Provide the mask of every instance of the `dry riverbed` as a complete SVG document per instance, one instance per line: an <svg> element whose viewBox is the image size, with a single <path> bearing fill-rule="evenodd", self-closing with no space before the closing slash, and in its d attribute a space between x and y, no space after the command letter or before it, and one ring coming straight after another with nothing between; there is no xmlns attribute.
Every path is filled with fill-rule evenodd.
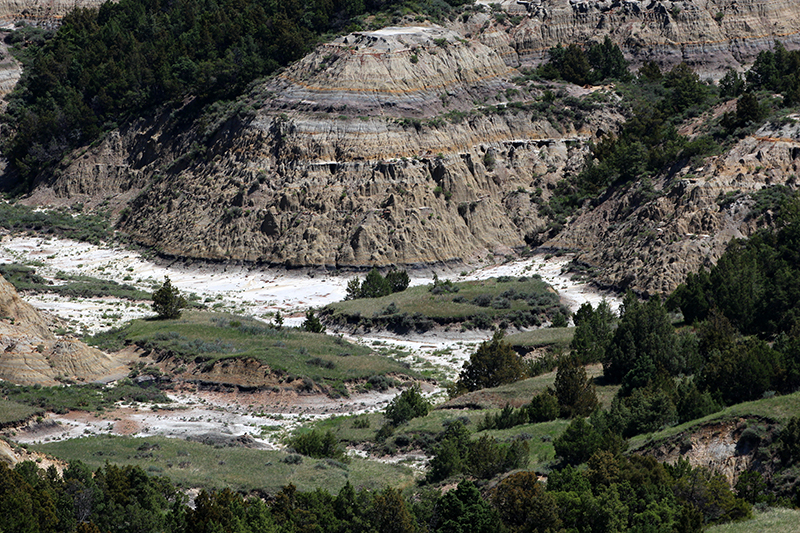
<svg viewBox="0 0 800 533"><path fill-rule="evenodd" d="M62 239L22 236L5 236L0 243L0 262L17 262L34 266L39 274L58 283L58 273L85 275L132 285L144 290L153 290L167 277L184 293L191 293L212 309L233 312L267 320L279 309L286 318L286 326L299 325L308 307L317 307L344 299L347 283L355 274L315 271L303 272L208 263L150 260L135 252L110 246L99 246ZM49 415L49 423L33 425L17 433L15 439L21 442L39 442L106 433L146 436L159 435L184 438L198 438L209 434L233 437L247 435L264 447L278 447L282 437L299 425L318 418L340 414L354 414L382 409L398 391L375 392L338 400L317 396L282 396L277 393L237 394L185 390L171 394L172 404L152 408L140 406L121 406L98 417L92 414ZM399 336L389 333L377 333L359 337L345 335L348 340L395 352L395 357L420 370L426 370L452 380L479 343L491 336L489 332L434 331L421 335ZM574 312L586 301L596 305L605 297L615 310L619 305L618 298L600 292L562 272L570 257L535 256L524 260L485 265L468 271L436 271L441 279L468 280L508 275L517 276L538 274L558 291L564 303ZM130 320L153 315L148 301L134 302L113 298L67 298L45 294L23 295L32 304L67 321L76 333L92 333L121 325ZM412 285L431 283L433 271L410 272ZM425 392L436 401L444 398L443 389L430 385Z"/></svg>

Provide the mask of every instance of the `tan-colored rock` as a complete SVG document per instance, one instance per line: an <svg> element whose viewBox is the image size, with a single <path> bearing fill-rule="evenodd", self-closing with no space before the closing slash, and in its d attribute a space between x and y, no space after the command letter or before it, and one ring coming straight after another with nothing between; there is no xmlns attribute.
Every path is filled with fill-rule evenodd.
<svg viewBox="0 0 800 533"><path fill-rule="evenodd" d="M684 60L703 76L718 78L727 67L740 68L753 62L760 51L770 49L777 38L791 50L800 47L800 4L791 0L702 0L677 2L654 0L649 1L627 0L535 0L525 4L528 8L520 23L514 26L507 22L499 25L505 32L494 32L495 21L486 32L488 39L484 43L494 43L494 48L500 51L504 33L507 41L505 57L510 65L536 65L547 59L547 51L558 44L599 42L606 36L619 45L634 67L653 59L667 69ZM501 4L505 10L518 11L516 0L505 0Z"/></svg>
<svg viewBox="0 0 800 533"><path fill-rule="evenodd" d="M49 331L47 322L35 308L21 299L12 285L0 276L0 352L0 379L18 384L31 385L58 385L57 377L80 381L92 381L109 374L123 372L125 363L75 339L58 338Z"/></svg>
<svg viewBox="0 0 800 533"><path fill-rule="evenodd" d="M577 259L595 268L600 284L652 293L669 293L691 272L695 272L702 266L710 268L721 255L732 238L747 237L760 227L770 222L769 212L763 220L754 216L752 194L772 185L783 185L796 189L800 158L800 125L796 120L782 125L768 125L740 141L727 153L707 159L702 168L686 169L683 175L670 180L664 179L653 184L654 191L649 193L637 187L622 191L596 208L584 212L561 234L547 242L546 246L580 250ZM658 197L647 201L654 194Z"/></svg>
<svg viewBox="0 0 800 533"><path fill-rule="evenodd" d="M103 2L100 0L2 0L0 3L0 20L5 20L10 22L19 20L32 21L41 21L50 22L59 20L72 10L79 7L99 7Z"/></svg>
<svg viewBox="0 0 800 533"><path fill-rule="evenodd" d="M13 285L0 276L0 318L4 324L11 326L15 326L38 338L45 340L54 340L55 336L50 331L45 320L41 315L36 308L21 299Z"/></svg>
<svg viewBox="0 0 800 533"><path fill-rule="evenodd" d="M98 206L106 201L120 217L119 226L140 242L170 256L340 268L460 262L539 245L579 251L579 260L597 269L601 284L647 292L669 292L691 271L716 261L731 238L751 234L759 223L749 216L749 198L719 206L720 195L751 192L771 184L793 184L797 133L764 131L739 143L729 154L712 159L701 169L683 169L676 182L656 179L651 185L622 191L577 217L560 233L540 211L560 180L582 169L590 140L617 130L623 118L615 109L614 87L598 88L606 104L589 112L572 109L573 119L556 120L550 110L520 104L541 101L541 87L519 97L514 66L537 64L557 42L587 42L611 35L637 63L654 58L666 66L684 59L714 77L726 67L745 64L777 37L793 48L798 38L800 6L788 1L595 2L545 0L529 3L525 13L505 2L520 21L500 23L489 12L458 18L451 29L418 26L352 34L327 44L251 91L247 98L207 118L198 130L179 129L166 115L144 118L106 136L97 146L78 151L50 176L44 177L27 203ZM569 87L574 94L585 95L590 89Z"/></svg>
<svg viewBox="0 0 800 533"><path fill-rule="evenodd" d="M547 225L530 193L542 187L544 198L563 173L580 168L587 153L586 142L600 130L613 130L623 117L610 107L581 113L581 123L554 124L544 113L515 106L483 112L483 106L506 106L514 72L486 46L441 28L411 28L352 34L323 47L251 93L249 118L238 115L219 125L205 163L188 165L180 158L196 142L189 131L172 136L162 118L143 121L105 139L59 171L57 179L40 185L28 203L84 202L89 206L108 200L118 211L134 198L119 225L139 241L169 255L211 259L228 259L299 266L363 267L397 264L413 265L461 261L494 252L503 253L535 243ZM420 121L418 107L430 116L440 113L438 120ZM542 91L527 95L534 102Z"/></svg>

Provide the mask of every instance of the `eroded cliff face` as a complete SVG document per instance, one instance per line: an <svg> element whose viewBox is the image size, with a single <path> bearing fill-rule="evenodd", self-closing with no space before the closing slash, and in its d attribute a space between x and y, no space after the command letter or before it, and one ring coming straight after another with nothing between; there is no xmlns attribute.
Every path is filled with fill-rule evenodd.
<svg viewBox="0 0 800 533"><path fill-rule="evenodd" d="M585 105L588 89L550 86L554 92L569 90L584 100L558 99L549 110L542 107L544 87L525 89L512 84L518 66L538 64L557 43L586 42L610 35L636 64L653 58L666 67L685 59L708 77L750 61L778 37L791 49L800 35L800 4L785 1L607 2L544 0L528 4L505 2L506 19L488 11L456 17L450 28L415 26L351 34L321 46L315 52L256 88L234 105L219 105L191 128L179 109L135 122L65 160L54 175L44 177L27 203L108 205L119 218L118 226L139 241L165 254L192 258L278 263L290 266L365 267L466 261L541 245L574 251L601 284L647 292L670 292L691 271L716 261L731 238L750 235L760 224L751 214L748 194L773 184L794 184L799 133L789 124L781 133L767 128L696 169L684 168L673 176L619 191L593 208L588 207L561 231L539 212L539 204L548 200L559 180L581 170L591 140L604 133L617 131L624 118L616 109L614 87L600 88L594 105ZM736 202L717 201L738 191Z"/></svg>
<svg viewBox="0 0 800 533"><path fill-rule="evenodd" d="M0 276L0 380L26 385L58 385L57 377L81 381L90 381L111 373L119 372L126 373L122 362L75 339L65 338L57 338L49 329L47 322L35 308L21 299L12 285Z"/></svg>
<svg viewBox="0 0 800 533"><path fill-rule="evenodd" d="M769 124L741 140L727 153L706 159L701 168L685 168L676 176L656 181L651 188L640 185L619 192L597 207L583 212L559 235L547 242L548 246L580 250L576 258L591 268L595 279L604 285L653 293L669 293L690 273L702 267L710 268L722 254L730 239L746 237L770 222L770 212L763 217L753 211L753 193L777 184L796 189L800 154L800 116L792 116L782 125Z"/></svg>
<svg viewBox="0 0 800 533"><path fill-rule="evenodd" d="M252 92L248 105L235 116L207 129L215 131L203 158L182 157L196 139L190 133L169 130L175 123L165 120L144 121L110 137L63 168L56 180L41 184L31 202L47 203L58 198L95 204L107 200L119 208L130 202L119 225L139 241L169 255L213 259L230 259L304 266L360 267L469 260L489 252L505 253L542 240L547 221L539 216L534 189L541 188L545 200L553 184L565 173L579 169L588 150L586 142L598 132L615 129L623 117L604 105L582 115L580 123L553 123L540 113L507 104L508 95L519 93L508 80L515 74L492 49L443 28L395 28L349 35L325 46ZM525 98L537 100L540 94L526 94Z"/></svg>
<svg viewBox="0 0 800 533"><path fill-rule="evenodd" d="M99 7L103 2L100 0L2 0L0 3L0 21L12 22L19 20L53 22L62 18L73 9L80 8Z"/></svg>
<svg viewBox="0 0 800 533"><path fill-rule="evenodd" d="M500 5L511 14L522 19L515 25L510 19L501 25L488 18L489 28L472 28L483 35L480 40L493 44L510 65L537 65L547 59L547 51L558 44L583 43L602 40L606 36L619 45L626 57L637 67L650 59L668 69L684 60L704 77L718 77L729 67L740 68L753 62L759 52L771 48L777 38L789 49L800 47L800 4L791 0L704 0L675 2L654 0L533 0L529 2L507 0Z"/></svg>

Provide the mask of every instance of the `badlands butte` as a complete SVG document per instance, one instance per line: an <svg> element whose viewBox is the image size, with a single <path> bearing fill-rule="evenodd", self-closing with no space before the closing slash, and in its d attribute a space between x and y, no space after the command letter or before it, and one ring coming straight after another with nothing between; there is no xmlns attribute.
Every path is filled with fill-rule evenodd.
<svg viewBox="0 0 800 533"><path fill-rule="evenodd" d="M719 79L728 67L742 71L777 40L790 50L800 45L800 4L786 0L665 2L546 0L539 2L502 2L492 9L472 9L441 26L407 17L379 30L355 32L331 40L272 77L255 83L238 101L217 105L197 120L187 121L174 109L133 120L64 158L55 170L38 176L26 204L110 209L116 227L140 243L168 256L301 267L352 268L454 264L536 248L577 252L576 258L602 286L663 293L673 290L689 273L714 262L731 238L749 236L759 223L750 216L751 194L771 184L793 186L800 150L795 122L765 126L704 161L682 161L668 171L650 177L645 195L641 183L614 189L561 222L543 207L555 193L559 182L582 171L593 145L606 135L618 133L629 115L613 85L590 87L551 82L528 84L522 74L546 61L548 49L559 44L599 42L607 36L620 47L634 69L653 60L665 71L684 61L705 79ZM3 3L10 20L38 10ZM708 112L718 117L732 102ZM719 198L735 194L736 201L720 204Z"/></svg>

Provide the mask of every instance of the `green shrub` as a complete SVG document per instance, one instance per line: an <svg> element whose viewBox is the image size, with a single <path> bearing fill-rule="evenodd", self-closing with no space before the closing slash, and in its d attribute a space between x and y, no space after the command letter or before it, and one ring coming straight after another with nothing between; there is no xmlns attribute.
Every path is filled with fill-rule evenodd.
<svg viewBox="0 0 800 533"><path fill-rule="evenodd" d="M432 407L430 403L422 395L419 385L415 385L407 389L397 396L390 402L385 411L385 416L393 425L397 426L414 418L426 416Z"/></svg>
<svg viewBox="0 0 800 533"><path fill-rule="evenodd" d="M325 328L322 324L319 319L315 314L314 309L308 309L306 313L306 317L304 321L301 326L303 330L313 333L324 333Z"/></svg>
<svg viewBox="0 0 800 533"><path fill-rule="evenodd" d="M471 357L469 362L465 363L455 387L456 394L478 390L483 388L494 387L502 384L515 382L525 377L525 368L519 356L513 349L509 343L503 340L504 333L499 329L493 336L492 340L483 342Z"/></svg>
<svg viewBox="0 0 800 533"><path fill-rule="evenodd" d="M316 458L330 458L342 461L346 458L343 447L339 443L334 434L330 431L323 433L317 430L298 434L291 439L289 443L292 448L297 452L303 455Z"/></svg>

